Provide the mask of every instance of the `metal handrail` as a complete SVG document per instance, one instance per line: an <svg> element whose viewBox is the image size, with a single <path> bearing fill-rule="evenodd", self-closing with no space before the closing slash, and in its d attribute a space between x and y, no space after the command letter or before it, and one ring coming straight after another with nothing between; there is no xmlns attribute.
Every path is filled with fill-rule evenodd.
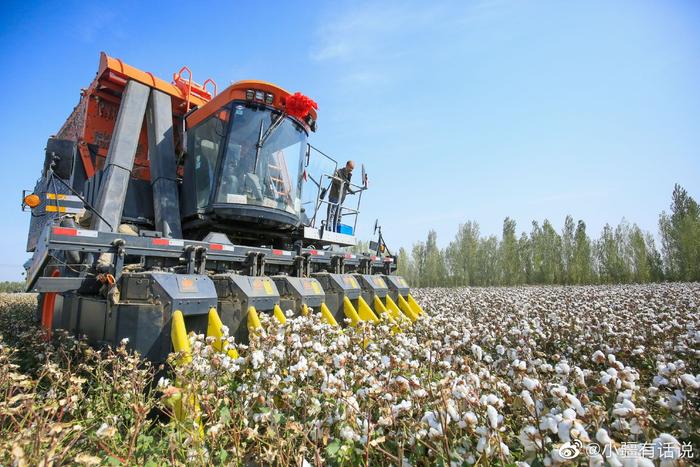
<svg viewBox="0 0 700 467"><path fill-rule="evenodd" d="M319 211L324 204L331 206L334 205L338 211L338 218L340 219L345 215L354 217L353 229L353 233L356 231L358 218L360 213L360 206L363 193L366 187L346 181L334 175L338 168L338 161L309 144L308 146L309 150L307 153L307 167L310 156L310 150L313 150L332 162L335 165L332 174L322 173L318 183L314 182L317 186L317 193L313 216L311 219L310 226L316 228L316 222ZM355 192L359 194L355 208L342 206L340 202L333 203L320 197L326 182L326 179L331 182L335 180L339 181L344 184ZM330 225L324 225L324 229L330 230Z"/></svg>

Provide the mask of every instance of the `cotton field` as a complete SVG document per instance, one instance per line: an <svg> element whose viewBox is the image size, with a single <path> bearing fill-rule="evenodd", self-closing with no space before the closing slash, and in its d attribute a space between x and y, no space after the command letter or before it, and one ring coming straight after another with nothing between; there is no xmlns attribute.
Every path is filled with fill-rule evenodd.
<svg viewBox="0 0 700 467"><path fill-rule="evenodd" d="M99 352L65 336L50 345L43 343L29 319L33 303L15 304L11 295L1 297L0 318L3 341L0 351L0 463L68 462L146 464L167 462L187 464L444 465L553 465L572 463L599 465L685 465L700 459L700 284L665 284L661 285L458 289L418 289L412 293L427 313L413 326L399 331L387 325L337 329L322 323L318 316L290 317L284 327L263 316L263 329L246 347L235 343L240 356L236 359L214 350L204 336L191 336L192 363L181 364L181 356L172 356L173 369L158 372L122 349ZM174 407L183 412L182 423L170 420Z"/></svg>

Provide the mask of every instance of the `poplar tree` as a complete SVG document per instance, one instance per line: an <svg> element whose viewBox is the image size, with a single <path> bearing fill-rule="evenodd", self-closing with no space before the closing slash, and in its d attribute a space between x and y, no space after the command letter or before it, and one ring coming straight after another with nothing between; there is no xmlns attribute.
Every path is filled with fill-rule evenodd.
<svg viewBox="0 0 700 467"><path fill-rule="evenodd" d="M586 223L580 219L575 230L571 273L572 271L572 282L576 284L587 284L594 281L591 243L590 239L586 232Z"/></svg>
<svg viewBox="0 0 700 467"><path fill-rule="evenodd" d="M498 284L507 285L512 285L522 283L522 271L518 249L518 242L516 236L516 222L508 217L505 217L503 225L502 238L499 249L500 280Z"/></svg>
<svg viewBox="0 0 700 467"><path fill-rule="evenodd" d="M672 193L671 214L662 211L659 223L661 233L663 257L667 275L674 280L695 281L700 280L700 210L696 201L680 185L676 184Z"/></svg>

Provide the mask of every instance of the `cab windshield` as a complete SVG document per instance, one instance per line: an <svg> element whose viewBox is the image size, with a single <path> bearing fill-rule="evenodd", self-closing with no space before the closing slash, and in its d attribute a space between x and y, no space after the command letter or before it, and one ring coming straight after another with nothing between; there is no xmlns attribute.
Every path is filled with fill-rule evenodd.
<svg viewBox="0 0 700 467"><path fill-rule="evenodd" d="M279 121L281 113L267 109L257 109L235 102L221 110L213 119L217 120L218 133L227 128L226 137L222 133L220 141L225 140L223 148L214 152L217 160L206 161L210 167L217 167L218 183L210 185L215 187L214 203L243 204L262 206L282 210L299 217L301 204L300 200L301 184L300 170L306 148L306 132L298 123L289 118L284 117ZM205 200L200 198L199 206Z"/></svg>

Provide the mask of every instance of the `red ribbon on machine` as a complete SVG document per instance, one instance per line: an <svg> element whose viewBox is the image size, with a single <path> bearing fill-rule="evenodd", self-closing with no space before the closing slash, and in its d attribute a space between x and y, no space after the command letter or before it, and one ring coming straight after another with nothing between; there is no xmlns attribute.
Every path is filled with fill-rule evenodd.
<svg viewBox="0 0 700 467"><path fill-rule="evenodd" d="M304 95L297 91L295 94L291 95L286 98L285 106L287 114L300 119L304 119L309 114L312 109L318 109L317 103L307 96Z"/></svg>

